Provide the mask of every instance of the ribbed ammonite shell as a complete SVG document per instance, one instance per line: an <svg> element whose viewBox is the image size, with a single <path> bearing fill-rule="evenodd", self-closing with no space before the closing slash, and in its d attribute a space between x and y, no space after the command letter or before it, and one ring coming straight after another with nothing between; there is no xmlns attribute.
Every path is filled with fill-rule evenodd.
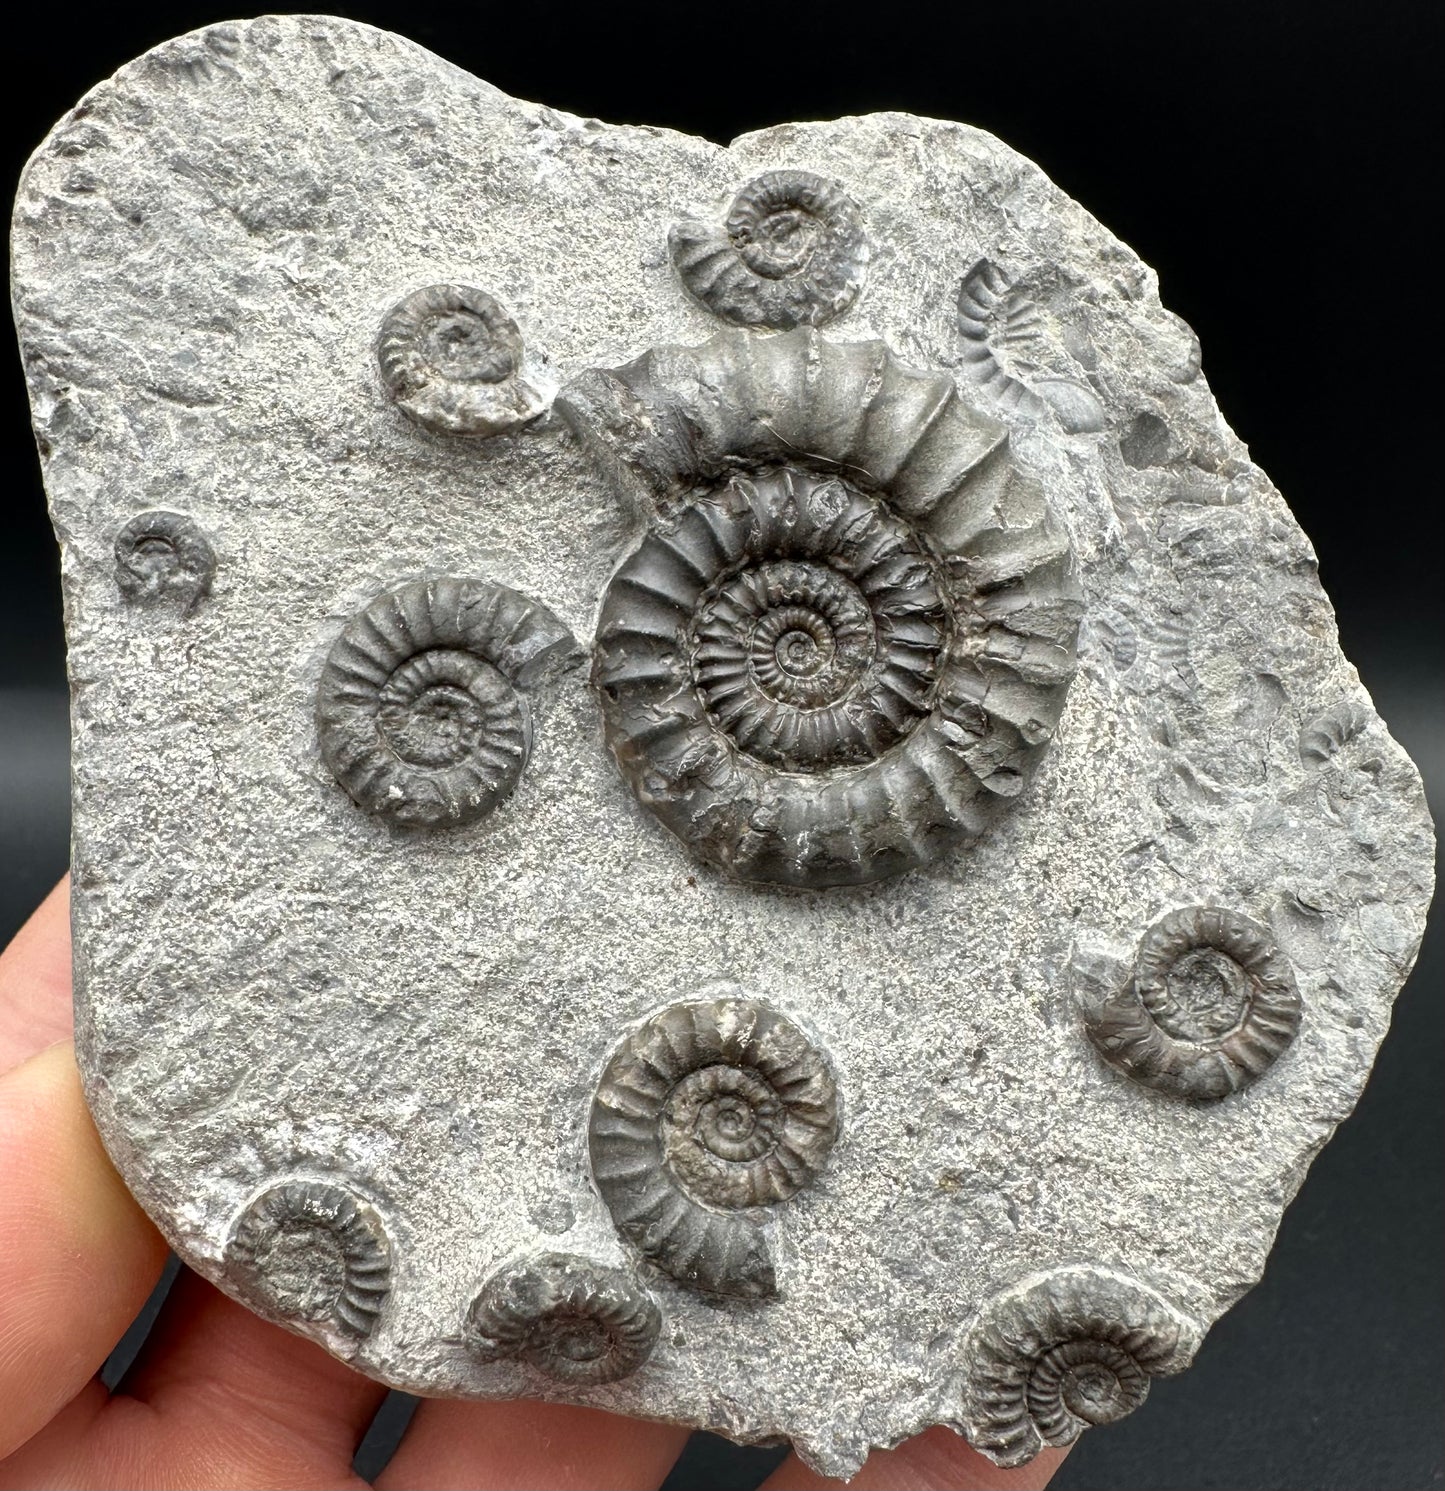
<svg viewBox="0 0 1445 1491"><path fill-rule="evenodd" d="M381 324L376 350L383 382L392 399L413 421L437 433L466 436L492 436L527 423L542 414L546 400L522 377L523 341L515 321L492 295L475 287L439 283L412 292L390 310Z"/></svg>
<svg viewBox="0 0 1445 1491"><path fill-rule="evenodd" d="M322 755L338 781L361 807L408 826L459 825L485 815L516 786L531 747L530 717L522 691L533 685L551 662L574 647L569 631L545 607L502 585L478 579L448 578L413 582L385 592L348 622L329 653L317 694L317 721Z"/></svg>
<svg viewBox="0 0 1445 1491"><path fill-rule="evenodd" d="M964 359L974 380L988 390L996 405L1035 419L1049 407L1066 433L1098 432L1105 427L1104 409L1094 392L1073 379L1046 373L1038 360L1047 344L1039 309L1025 292L1016 288L999 267L985 258L974 265L960 283L957 320ZM1012 367L1029 372L1028 382L1008 371Z"/></svg>
<svg viewBox="0 0 1445 1491"><path fill-rule="evenodd" d="M726 332L698 349L663 348L614 373L587 375L564 393L564 412L629 495L645 495L661 515L613 576L600 609L593 674L609 745L640 801L699 856L736 878L811 887L872 881L932 860L983 830L998 807L1016 798L1055 728L1072 675L1081 598L1068 541L1037 488L1013 467L1002 427L962 403L950 376L906 368L880 343L835 344L805 329L769 338Z"/></svg>
<svg viewBox="0 0 1445 1491"><path fill-rule="evenodd" d="M615 1381L636 1371L651 1355L662 1320L655 1300L624 1271L571 1255L550 1253L505 1268L488 1281L471 1305L464 1337L468 1350L480 1361L519 1358L555 1380L571 1384L592 1385Z"/></svg>
<svg viewBox="0 0 1445 1491"><path fill-rule="evenodd" d="M735 324L780 329L822 324L850 306L863 282L871 250L857 208L840 184L804 170L776 170L752 179L737 193L722 225L687 218L673 227L668 238L673 260L684 286L707 309Z"/></svg>
<svg viewBox="0 0 1445 1491"><path fill-rule="evenodd" d="M1298 752L1303 765L1312 768L1318 768L1326 765L1370 727L1371 713L1354 699L1341 699L1314 718L1302 729L1298 742Z"/></svg>
<svg viewBox="0 0 1445 1491"><path fill-rule="evenodd" d="M208 538L193 518L181 513L157 509L139 512L118 531L114 543L116 584L125 598L133 604L150 605L174 602L185 611L191 611L209 592L217 560Z"/></svg>
<svg viewBox="0 0 1445 1491"><path fill-rule="evenodd" d="M293 1180L266 1189L245 1208L235 1224L226 1251L252 1293L276 1313L288 1319L330 1323L355 1338L370 1334L390 1290L391 1252L382 1224L373 1209L339 1186L317 1181Z"/></svg>
<svg viewBox="0 0 1445 1491"><path fill-rule="evenodd" d="M1145 1401L1151 1377L1180 1373L1192 1362L1203 1329L1154 1289L1129 1276L1098 1267L1076 1265L1029 1277L988 1303L966 1339L966 1394L971 1440L1002 1466L1017 1466L1030 1460L1045 1446L1071 1444L1086 1428L1122 1419Z"/></svg>
<svg viewBox="0 0 1445 1491"><path fill-rule="evenodd" d="M796 1025L765 1004L743 997L723 997L668 1006L630 1034L607 1062L595 1096L588 1131L593 1176L620 1232L665 1273L700 1291L748 1299L766 1298L777 1291L772 1259L757 1221L747 1213L784 1202L815 1179L839 1132L839 1098L827 1060Z"/></svg>
<svg viewBox="0 0 1445 1491"><path fill-rule="evenodd" d="M1249 1085L1261 1077L1296 1037L1302 1011L1292 969L1267 928L1240 913L1211 907L1190 907L1171 912L1150 928L1140 943L1132 981L1113 995L1083 1009L1088 1036L1106 1059L1137 1082L1182 1098L1213 1101Z"/></svg>

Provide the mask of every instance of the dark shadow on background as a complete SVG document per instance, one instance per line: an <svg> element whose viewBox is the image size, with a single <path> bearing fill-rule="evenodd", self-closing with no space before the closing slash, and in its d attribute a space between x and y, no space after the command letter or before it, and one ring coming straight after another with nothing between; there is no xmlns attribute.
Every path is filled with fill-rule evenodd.
<svg viewBox="0 0 1445 1491"><path fill-rule="evenodd" d="M69 738L68 695L52 681L49 687L9 687L0 663L0 947L5 944L69 866ZM5 616L0 601L0 624Z"/></svg>

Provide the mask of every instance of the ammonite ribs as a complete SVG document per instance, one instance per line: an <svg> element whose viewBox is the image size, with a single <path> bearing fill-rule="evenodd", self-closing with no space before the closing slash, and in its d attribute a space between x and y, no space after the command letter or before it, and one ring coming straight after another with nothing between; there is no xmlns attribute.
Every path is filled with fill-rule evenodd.
<svg viewBox="0 0 1445 1491"><path fill-rule="evenodd" d="M321 752L333 774L359 806L404 825L431 827L465 824L487 814L516 787L531 747L531 723L523 692L556 660L573 648L569 632L546 608L507 587L481 580L447 578L408 584L382 594L348 622L328 655L317 696L316 713Z"/></svg>
<svg viewBox="0 0 1445 1491"><path fill-rule="evenodd" d="M1206 1100L1220 1099L1257 1081L1291 1044L1300 1024L1301 1006L1292 969L1267 928L1239 913L1212 907L1190 907L1171 912L1149 929L1139 945L1133 979L1112 995L1084 1007L1086 1029L1102 1056L1137 1082L1178 1097Z"/></svg>
<svg viewBox="0 0 1445 1491"><path fill-rule="evenodd" d="M1151 1377L1179 1373L1191 1363L1202 1333L1196 1323L1153 1288L1125 1274L1094 1266L1075 1266L1030 1276L985 1304L965 1344L966 1398L974 1426L970 1438L1001 1466L1014 1466L1032 1459L1044 1445L1062 1446L1073 1442L1085 1428L1124 1418L1145 1400Z"/></svg>
<svg viewBox="0 0 1445 1491"><path fill-rule="evenodd" d="M897 114L771 127L724 147L516 101L401 38L330 16L270 15L179 36L123 67L61 120L23 173L12 233L16 322L58 540L71 680L76 1053L97 1127L129 1188L196 1272L375 1379L432 1397L530 1393L755 1440L786 1437L819 1476L852 1476L873 1450L946 1422L1006 1466L1131 1412L1258 1274L1279 1209L1362 1086L1423 928L1433 865L1424 791L1341 654L1307 540L1210 397L1196 336L1160 305L1154 273L1029 162L976 128ZM703 87L727 88L739 66L809 67L738 28L689 61Z"/></svg>
<svg viewBox="0 0 1445 1491"><path fill-rule="evenodd" d="M391 1250L380 1220L372 1207L339 1185L317 1181L295 1180L270 1187L247 1206L235 1223L226 1251L253 1295L276 1314L299 1321L327 1321L349 1336L363 1337L371 1333L391 1288Z"/></svg>
<svg viewBox="0 0 1445 1491"><path fill-rule="evenodd" d="M993 815L1019 795L1056 724L1073 670L1081 598L1067 539L1038 492L1011 464L1002 429L961 402L949 376L906 368L880 343L837 344L802 329L772 338L725 332L698 349L664 348L615 373L588 376L564 392L564 410L587 442L607 453L620 483L634 482L662 511L651 532L623 562L602 600L593 673L609 745L639 800L699 856L735 878L813 887L873 881L933 860L984 831Z"/></svg>
<svg viewBox="0 0 1445 1491"><path fill-rule="evenodd" d="M740 189L721 224L689 219L674 225L668 238L673 261L685 287L707 309L735 324L779 329L821 324L846 310L861 289L871 250L855 204L839 184L803 170L778 170L755 178Z"/></svg>
<svg viewBox="0 0 1445 1491"><path fill-rule="evenodd" d="M115 578L122 595L133 604L148 606L172 602L188 613L209 593L216 565L215 552L201 527L189 515L163 510L148 510L135 515L119 530L114 541Z"/></svg>
<svg viewBox="0 0 1445 1491"><path fill-rule="evenodd" d="M610 1383L633 1373L651 1356L662 1318L655 1302L627 1272L572 1255L549 1253L505 1267L488 1281L469 1308L464 1340L470 1353L484 1363L516 1357L556 1381L584 1385Z"/></svg>
<svg viewBox="0 0 1445 1491"><path fill-rule="evenodd" d="M756 1211L786 1201L815 1179L838 1133L839 1107L835 1082L826 1059L795 1024L763 1003L744 997L725 997L668 1006L629 1034L607 1063L594 1098L588 1130L593 1177L620 1231L650 1260L677 1280L704 1292L757 1300L774 1294L778 1281Z"/></svg>
<svg viewBox="0 0 1445 1491"><path fill-rule="evenodd" d="M522 375L523 341L516 323L496 299L481 288L441 283L413 291L388 312L380 328L376 351L383 384L394 402L416 423L439 434L482 437L498 435L528 423L544 412L545 399Z"/></svg>

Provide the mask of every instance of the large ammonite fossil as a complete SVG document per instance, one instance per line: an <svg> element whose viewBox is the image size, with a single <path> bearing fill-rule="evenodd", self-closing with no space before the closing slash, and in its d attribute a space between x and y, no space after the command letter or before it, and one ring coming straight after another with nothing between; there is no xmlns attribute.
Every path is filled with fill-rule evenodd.
<svg viewBox="0 0 1445 1491"><path fill-rule="evenodd" d="M543 676L549 663L574 649L570 633L547 608L502 585L478 579L446 578L413 582L385 592L348 622L328 654L318 692L316 711L322 755L337 780L362 808L410 826L458 825L485 815L516 787L531 745L530 717L523 693Z"/></svg>
<svg viewBox="0 0 1445 1491"><path fill-rule="evenodd" d="M416 290L397 303L383 319L375 348L383 382L391 398L413 421L438 434L489 437L515 428L537 418L545 409L545 398L522 376L523 340L515 321L492 295L475 287L439 283Z"/></svg>
<svg viewBox="0 0 1445 1491"><path fill-rule="evenodd" d="M929 861L982 831L998 806L1017 797L1056 726L1072 673L1082 599L1067 538L1039 491L1011 462L1004 428L961 402L951 376L904 367L882 343L835 344L801 329L771 338L726 332L697 349L661 348L619 371L585 375L563 397L566 416L621 483L661 514L607 586L599 616L593 674L608 743L639 800L701 857L738 879L813 887L872 881Z"/></svg>
<svg viewBox="0 0 1445 1491"><path fill-rule="evenodd" d="M965 1341L966 1385L972 1441L1001 1466L1016 1466L1031 1460L1044 1445L1061 1446L1072 1443L1085 1429L1123 1418L1145 1401L1151 1377L1178 1374L1190 1365L1202 1335L1202 1328L1155 1290L1127 1275L1094 1266L1075 1266L1031 1276L989 1302Z"/></svg>
<svg viewBox="0 0 1445 1491"><path fill-rule="evenodd" d="M722 225L686 218L673 227L668 238L673 261L687 290L710 311L736 324L783 329L823 323L850 306L863 282L871 250L857 208L840 184L804 170L774 170L755 178L739 189Z"/></svg>
<svg viewBox="0 0 1445 1491"><path fill-rule="evenodd" d="M1256 1081L1292 1042L1300 1024L1301 1004L1292 970L1268 929L1242 914L1213 907L1188 907L1167 914L1145 933L1138 949L1133 979L1098 1002L1086 1002L1083 1011L1088 1035L1105 1058L1137 1082L1180 1097L1202 1100L1219 1099Z"/></svg>
<svg viewBox="0 0 1445 1491"><path fill-rule="evenodd" d="M611 1382L632 1374L649 1358L662 1322L656 1302L624 1271L571 1255L550 1253L505 1267L485 1284L469 1310L464 1338L468 1350L480 1361L518 1358L558 1381L585 1386Z"/></svg>
<svg viewBox="0 0 1445 1491"><path fill-rule="evenodd" d="M319 1181L294 1180L270 1187L253 1200L235 1222L226 1253L251 1296L287 1319L330 1323L344 1333L357 1338L369 1335L390 1291L391 1251L382 1224L372 1208L339 1186Z"/></svg>
<svg viewBox="0 0 1445 1491"><path fill-rule="evenodd" d="M777 1281L765 1238L751 1212L785 1201L815 1179L839 1132L839 1097L827 1060L796 1025L765 1004L745 997L723 997L668 1006L631 1033L610 1057L598 1085L589 1121L589 1147L594 1178L620 1232L665 1273L700 1291L750 1300L774 1295Z"/></svg>

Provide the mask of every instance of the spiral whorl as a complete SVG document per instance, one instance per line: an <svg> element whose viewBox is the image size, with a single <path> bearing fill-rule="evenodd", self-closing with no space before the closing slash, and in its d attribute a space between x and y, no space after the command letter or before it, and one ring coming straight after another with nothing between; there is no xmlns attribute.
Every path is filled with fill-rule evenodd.
<svg viewBox="0 0 1445 1491"><path fill-rule="evenodd" d="M272 1186L254 1199L236 1219L226 1252L246 1290L269 1309L291 1320L327 1321L349 1336L363 1337L371 1333L390 1290L391 1251L383 1226L372 1208L340 1186L320 1181L294 1180Z"/></svg>
<svg viewBox="0 0 1445 1491"><path fill-rule="evenodd" d="M385 316L378 335L376 353L383 384L393 401L411 420L436 434L485 437L510 431L538 417L545 410L545 399L522 375L524 348L519 326L492 295L476 287L438 283L418 289L399 301Z"/></svg>
<svg viewBox="0 0 1445 1491"><path fill-rule="evenodd" d="M481 580L449 578L414 582L385 592L349 621L327 657L317 697L317 722L322 755L337 780L361 807L409 826L459 825L485 815L514 789L530 750L530 717L521 692L544 671L547 661L572 648L570 634L547 609L504 586Z"/></svg>
<svg viewBox="0 0 1445 1491"><path fill-rule="evenodd" d="M1079 1265L1032 1276L994 1298L985 1307L966 1340L966 1409L970 1440L1001 1466L1017 1466L1030 1460L1045 1446L1071 1444L1085 1428L1119 1420L1144 1402L1151 1377L1179 1373L1190 1364L1201 1337L1201 1328L1156 1290L1127 1275L1096 1266Z"/></svg>
<svg viewBox="0 0 1445 1491"><path fill-rule="evenodd" d="M464 1339L471 1354L484 1363L516 1357L557 1381L581 1386L614 1382L635 1372L651 1355L662 1321L655 1301L624 1271L569 1254L547 1253L503 1268L487 1282L470 1306Z"/></svg>
<svg viewBox="0 0 1445 1491"><path fill-rule="evenodd" d="M1144 934L1136 956L1133 979L1083 1007L1088 1036L1105 1059L1140 1084L1183 1098L1205 1101L1220 1099L1257 1081L1292 1043L1301 1020L1301 1004L1290 965L1267 928L1242 914L1217 907L1185 907L1165 915Z"/></svg>
<svg viewBox="0 0 1445 1491"><path fill-rule="evenodd" d="M745 183L733 200L722 224L687 218L673 226L668 241L676 270L689 293L711 312L736 324L780 329L820 324L841 313L853 302L863 283L871 249L856 206L840 184L807 171L776 169Z"/></svg>
<svg viewBox="0 0 1445 1491"><path fill-rule="evenodd" d="M209 593L216 566L216 556L208 538L197 522L186 514L154 508L134 515L117 533L113 544L116 582L121 594L132 604L149 606L171 602L188 614Z"/></svg>
<svg viewBox="0 0 1445 1491"><path fill-rule="evenodd" d="M630 1034L607 1062L595 1096L588 1130L593 1176L620 1232L664 1272L700 1291L751 1299L772 1295L776 1286L771 1258L756 1222L738 1212L784 1202L815 1179L838 1133L837 1089L825 1057L792 1022L760 1001L730 997L668 1006Z"/></svg>
<svg viewBox="0 0 1445 1491"><path fill-rule="evenodd" d="M589 375L567 391L565 413L631 496L635 480L653 500L660 516L615 574L602 600L593 670L608 744L640 801L699 856L735 878L809 887L872 881L925 863L982 832L997 809L1017 796L1053 731L1072 675L1081 598L1067 541L1039 493L1009 465L1003 431L960 403L950 377L905 368L879 343L837 345L800 330L768 338L726 332L699 349L660 349L617 373Z"/></svg>

